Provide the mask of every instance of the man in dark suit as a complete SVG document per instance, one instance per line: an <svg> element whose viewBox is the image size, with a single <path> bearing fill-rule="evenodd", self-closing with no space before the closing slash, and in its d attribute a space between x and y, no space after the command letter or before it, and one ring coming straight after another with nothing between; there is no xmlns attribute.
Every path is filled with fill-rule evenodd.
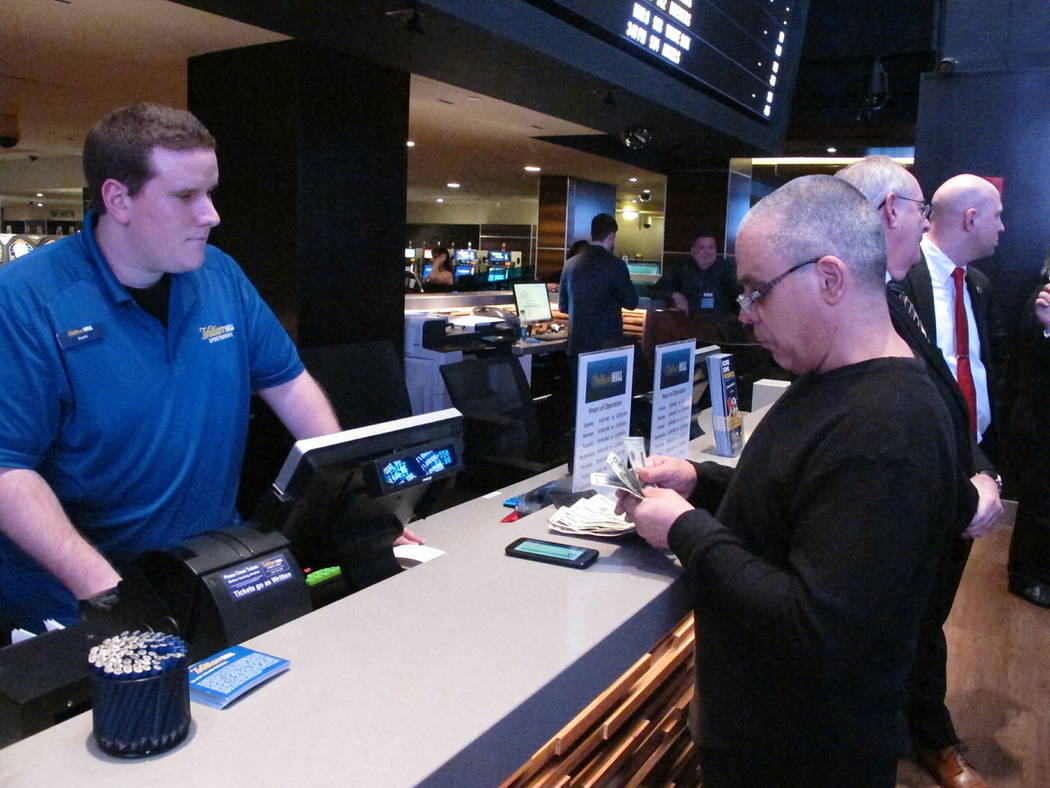
<svg viewBox="0 0 1050 788"><path fill-rule="evenodd" d="M929 342L925 345L912 344L924 350L939 348L942 359L931 366L931 377L943 379L949 373L959 384L946 401L959 429L961 412L966 418L966 433L971 446L971 483L978 493L976 511L970 523L948 547L938 569L938 575L924 619L908 710L917 759L945 786L986 785L963 756L944 698L946 689L945 664L947 650L943 632L973 540L991 531L1001 512L1001 481L995 469L995 377L990 310L991 289L987 277L967 265L993 253L1003 228L1001 199L993 184L974 175L959 175L948 180L935 192L929 232L921 243L923 261L910 269L903 284ZM905 331L914 332L915 320L901 321Z"/></svg>
<svg viewBox="0 0 1050 788"><path fill-rule="evenodd" d="M559 295L559 308L570 315L568 350L569 356L619 345L623 342L623 326L621 308L634 309L638 303L638 297L624 261L613 254L618 225L611 215L602 213L595 216L591 224L591 244L579 254L565 262L568 275L564 276Z"/></svg>

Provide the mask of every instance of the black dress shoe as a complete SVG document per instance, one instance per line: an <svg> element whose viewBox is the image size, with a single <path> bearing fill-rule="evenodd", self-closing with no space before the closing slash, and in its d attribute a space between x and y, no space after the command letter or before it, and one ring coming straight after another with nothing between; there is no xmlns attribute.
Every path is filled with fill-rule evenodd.
<svg viewBox="0 0 1050 788"><path fill-rule="evenodd" d="M1013 594L1031 603L1040 607L1050 609L1050 586L1035 582L1029 581L1015 577L1011 577L1008 586L1008 590Z"/></svg>

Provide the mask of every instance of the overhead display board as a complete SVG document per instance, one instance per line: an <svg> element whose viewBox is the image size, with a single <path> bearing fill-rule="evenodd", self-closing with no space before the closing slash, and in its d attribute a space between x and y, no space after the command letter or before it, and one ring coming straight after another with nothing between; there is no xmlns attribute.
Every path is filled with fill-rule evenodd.
<svg viewBox="0 0 1050 788"><path fill-rule="evenodd" d="M778 96L788 94L796 58L787 58L788 52L800 48L805 18L801 0L535 0L535 4L552 11L558 6L571 14L559 14L587 32L628 45L621 47L643 59L669 70L681 79L703 87L760 118L768 121L787 109L787 101L778 102Z"/></svg>

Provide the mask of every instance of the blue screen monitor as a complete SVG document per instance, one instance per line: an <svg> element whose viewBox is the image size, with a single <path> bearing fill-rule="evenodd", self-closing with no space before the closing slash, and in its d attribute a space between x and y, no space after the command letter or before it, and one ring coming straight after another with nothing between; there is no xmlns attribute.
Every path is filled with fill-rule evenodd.
<svg viewBox="0 0 1050 788"><path fill-rule="evenodd" d="M425 279L429 278L431 272L433 267L433 263L428 263L423 266L422 271L421 278Z"/></svg>
<svg viewBox="0 0 1050 788"><path fill-rule="evenodd" d="M469 249L457 249L454 254L456 262L472 262L477 260L477 250L467 248Z"/></svg>
<svg viewBox="0 0 1050 788"><path fill-rule="evenodd" d="M496 263L507 264L511 263L511 253L508 251L490 251L488 254L488 260L490 264Z"/></svg>
<svg viewBox="0 0 1050 788"><path fill-rule="evenodd" d="M454 269L454 278L457 280L464 276L471 276L474 272L474 267L473 263L457 263Z"/></svg>
<svg viewBox="0 0 1050 788"><path fill-rule="evenodd" d="M504 281L508 279L508 270L505 268L490 268L488 272L488 281Z"/></svg>

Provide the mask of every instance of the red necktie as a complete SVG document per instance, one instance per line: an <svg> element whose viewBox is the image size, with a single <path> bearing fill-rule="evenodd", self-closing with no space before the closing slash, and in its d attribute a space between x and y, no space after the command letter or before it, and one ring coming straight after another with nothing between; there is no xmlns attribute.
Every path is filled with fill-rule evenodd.
<svg viewBox="0 0 1050 788"><path fill-rule="evenodd" d="M955 347L957 358L957 381L968 407L969 415L969 426L971 435L976 437L976 393L970 365L968 339L968 323L965 309L964 294L965 270L956 266L952 273L955 294L954 309L955 333Z"/></svg>

